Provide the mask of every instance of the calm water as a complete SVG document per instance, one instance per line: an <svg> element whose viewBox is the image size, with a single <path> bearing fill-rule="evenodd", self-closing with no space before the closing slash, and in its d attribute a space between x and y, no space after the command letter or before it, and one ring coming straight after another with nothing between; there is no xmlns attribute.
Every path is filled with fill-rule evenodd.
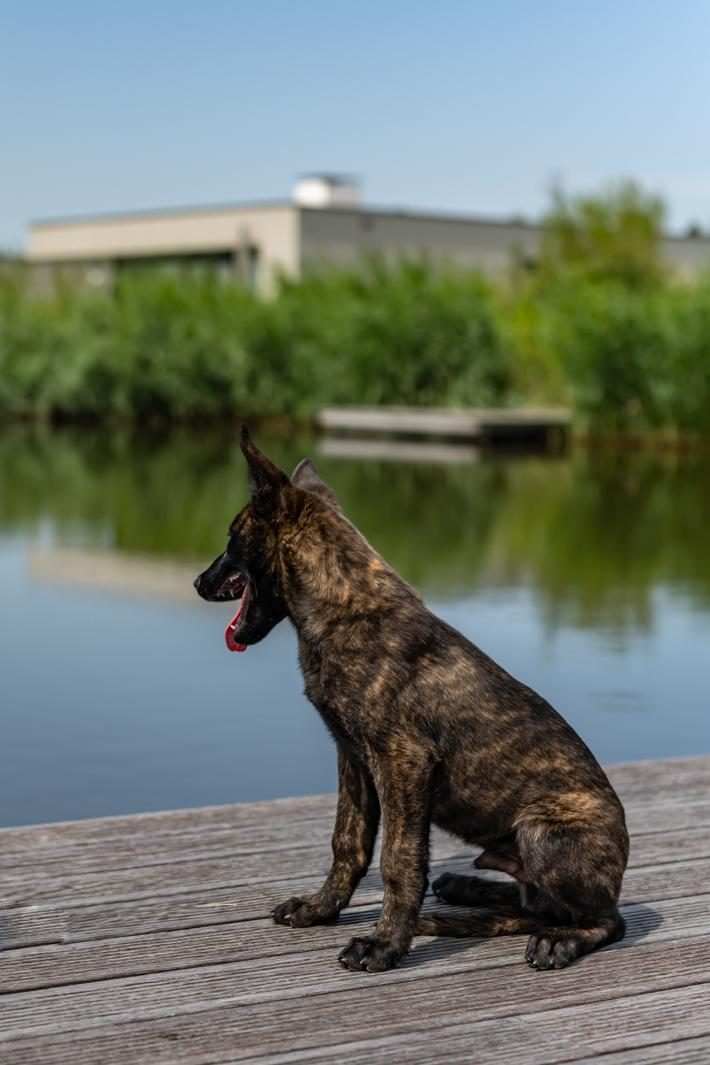
<svg viewBox="0 0 710 1065"><path fill-rule="evenodd" d="M302 693L293 632L284 622L266 642L242 655L229 655L221 636L231 607L201 603L191 588L192 577L222 548L227 522L247 497L242 459L232 438L186 435L140 441L105 434L14 429L0 433L0 824L17 824L324 791L335 786L333 743ZM641 457L501 458L472 462L396 461L326 457L311 440L270 440L261 435L258 441L289 469L305 453L312 453L349 514L378 549L423 592L429 604L560 709L604 761L710 752L710 463Z"/></svg>

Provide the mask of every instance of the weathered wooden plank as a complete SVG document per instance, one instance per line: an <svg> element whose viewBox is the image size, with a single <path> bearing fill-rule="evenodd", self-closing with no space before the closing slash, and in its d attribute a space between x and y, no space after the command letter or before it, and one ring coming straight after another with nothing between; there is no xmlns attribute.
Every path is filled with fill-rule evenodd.
<svg viewBox="0 0 710 1065"><path fill-rule="evenodd" d="M266 917L274 905L292 895L316 890L322 881L322 875L306 869L289 879L290 870L286 869L268 882L257 881L239 885L217 886L206 883L195 889L163 896L110 900L78 900L21 906L0 911L0 947L10 948L38 944L68 942L252 920ZM710 883L710 860L702 859L659 866L644 866L626 871L622 898L631 902L684 897L703 894ZM357 905L375 905L382 901L382 883L378 868L373 868L357 891L354 901ZM432 876L444 868L458 868L465 873L470 865L468 857L458 863L448 859L432 865ZM478 874L499 880L498 875L485 873Z"/></svg>
<svg viewBox="0 0 710 1065"><path fill-rule="evenodd" d="M620 1065L707 1062L710 1058L699 1055L710 1048L710 986L706 985L624 997L595 1009L575 1006L505 1018L505 1022L484 1020L449 1025L429 1031L369 1037L350 1043L268 1055L252 1059L260 1065L302 1065L336 1060L335 1055L353 1065L368 1065L372 1062L395 1061L400 1065L471 1065L541 1065L566 1062L584 1065L602 1060Z"/></svg>
<svg viewBox="0 0 710 1065"><path fill-rule="evenodd" d="M638 1048L625 1050L604 1055L603 1065L706 1065L710 1058L710 1037L705 1036L696 1039L686 1037L662 1044L644 1045ZM576 1065L600 1065L598 1056L574 1059ZM679 1003L679 1011L684 1008L683 1003ZM703 1008L708 1010L708 1004L703 1002Z"/></svg>
<svg viewBox="0 0 710 1065"><path fill-rule="evenodd" d="M467 1023L585 1005L588 1013L603 1016L622 989L627 996L694 987L710 980L710 935L686 940L670 965L665 942L600 952L566 971L540 974L521 963L494 967L474 963L475 947L467 946L470 957L461 961L461 952L426 959L425 970L414 956L402 970L375 977L332 969L319 981L313 980L314 957L290 959L280 972L263 974L252 965L225 965L154 977L150 976L4 997L0 1053L4 1065L21 1065L50 1061L55 1065L102 1061L117 1065L242 1061L283 1052L285 1037L291 1052L356 1042L364 1037L438 1031L453 1019ZM593 1010L594 1003L605 1003L603 1010Z"/></svg>
<svg viewBox="0 0 710 1065"><path fill-rule="evenodd" d="M671 793L674 788L697 787L699 792L710 784L710 757L703 754L696 756L670 758L658 760L615 763L605 766L605 770L613 784L629 800L636 796L652 797L663 789Z"/></svg>
<svg viewBox="0 0 710 1065"><path fill-rule="evenodd" d="M226 886L207 882L192 890L107 900L68 898L58 902L31 903L0 910L0 949L39 944L58 943L125 934L143 934L149 931L167 930L228 922L247 921L265 917L276 904L295 894L316 890L323 881L325 863L320 873L311 868L296 874L286 867L271 879L250 881L244 884ZM380 902L382 897L382 879L375 865L358 889L356 900L360 905ZM455 861L433 863L432 872L457 867ZM458 867L468 869L471 860L467 857ZM694 872L690 874L694 886L701 874Z"/></svg>
<svg viewBox="0 0 710 1065"><path fill-rule="evenodd" d="M310 874L326 874L330 860L330 848L323 843L315 845L298 845L264 853L258 851L236 854L230 849L222 855L199 858L189 853L173 861L133 867L75 872L71 866L65 875L34 875L31 870L11 870L0 883L0 911L19 906L61 901L67 906L74 906L82 901L165 896L208 887L227 887L259 882L268 883L288 872L288 878L298 880L300 868ZM700 826L678 832L647 833L633 838L629 862L631 867L710 857L710 826ZM437 834L434 841L432 869L436 871L452 862L469 863L475 850L448 836Z"/></svg>
<svg viewBox="0 0 710 1065"><path fill-rule="evenodd" d="M120 836L92 837L81 840L54 839L38 844L31 835L26 842L15 839L12 847L3 847L2 873L7 876L13 869L33 868L41 875L68 860L87 868L109 865L116 867L153 863L189 853L203 853L258 849L265 851L282 849L284 845L293 845L294 833L305 842L328 841L332 828L335 809L335 796L328 796L319 814L292 818L284 813L276 821L270 818L242 825L205 824L201 829L197 822L190 828L172 828L169 821L163 830L146 830L141 814L128 823ZM0 839L5 839L0 829Z"/></svg>
<svg viewBox="0 0 710 1065"><path fill-rule="evenodd" d="M571 411L567 408L477 408L459 409L455 408L375 407L325 407L316 412L316 422L323 428L332 430L365 433L386 433L395 435L473 439L504 434L542 431L553 428L564 429L571 424Z"/></svg>
<svg viewBox="0 0 710 1065"><path fill-rule="evenodd" d="M147 973L163 972L253 959L257 962L273 956L285 960L287 956L330 947L335 955L350 935L359 934L374 924L378 915L377 907L358 907L343 913L337 926L323 926L306 930L293 930L275 925L267 919L141 935L121 936L92 942L18 949L4 953L0 967L0 994ZM638 902L621 906L627 925L626 942L682 939L708 931L710 898L710 894L688 899L658 900L651 906ZM499 940L482 941L477 948L476 963L489 959L518 961L524 947L519 938L503 943ZM425 909L440 909L435 900L429 898Z"/></svg>
<svg viewBox="0 0 710 1065"><path fill-rule="evenodd" d="M38 848L74 844L85 844L91 841L103 844L112 840L120 840L139 831L147 833L200 833L210 828L237 829L246 826L262 826L268 823L283 823L287 818L289 823L320 816L334 809L334 795L322 794L255 802L220 805L43 824L0 829L4 853L20 853L30 846Z"/></svg>
<svg viewBox="0 0 710 1065"><path fill-rule="evenodd" d="M697 798L697 791L681 791L670 797L664 797L657 801L639 800L630 800L625 804L627 824L630 834L634 836L646 835L650 832L671 831L678 831L706 825L710 822L710 786L701 798Z"/></svg>
<svg viewBox="0 0 710 1065"><path fill-rule="evenodd" d="M235 833L235 844L240 841L239 831L253 829L258 836L266 826L273 826L278 830L304 820L329 820L333 817L335 799L334 795L317 795L250 803L209 807L4 829L0 830L3 849L3 869L11 857L25 858L30 851L36 860L43 852L51 853L53 848L85 847L94 846L108 851L113 841L125 846L126 840L144 836L174 835L178 836L203 835L212 830ZM608 774L629 809L636 803L650 802L660 809L671 809L665 799L675 799L674 806L679 807L688 802L707 800L710 793L710 757L691 757L652 762L619 764L606 767Z"/></svg>
<svg viewBox="0 0 710 1065"><path fill-rule="evenodd" d="M168 829L161 832L144 830L142 816L135 817L120 837L107 839L93 837L79 842L58 840L50 844L36 844L31 836L29 844L21 845L16 838L13 848L3 847L0 883L8 884L19 877L32 882L59 875L69 867L73 872L134 868L166 862L250 853L267 853L292 848L296 822L299 845L322 846L325 851L329 850L334 814L335 797L324 797L322 814L293 820L287 815L275 822L270 819L238 826L207 826L202 832L194 828L189 831ZM696 790L674 794L672 804L667 798L634 800L627 805L627 820L630 832L635 836L664 831L682 831L710 826L710 795L697 796ZM441 842L448 837L434 830L433 839Z"/></svg>

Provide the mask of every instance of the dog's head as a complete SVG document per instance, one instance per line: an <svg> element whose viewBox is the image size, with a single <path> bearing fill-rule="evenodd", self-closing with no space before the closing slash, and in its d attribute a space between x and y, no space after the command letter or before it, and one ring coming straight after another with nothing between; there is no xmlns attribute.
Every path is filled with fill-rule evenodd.
<svg viewBox="0 0 710 1065"><path fill-rule="evenodd" d="M249 467L251 491L251 500L233 520L229 528L226 550L193 582L198 594L210 602L239 601L239 608L224 633L229 650L241 651L263 639L288 613L281 581L279 562L279 541L286 527L298 521L304 491L317 496L332 506L337 506L335 496L319 477L311 459L300 462L290 479L253 444L246 427L242 426L240 437L241 448Z"/></svg>

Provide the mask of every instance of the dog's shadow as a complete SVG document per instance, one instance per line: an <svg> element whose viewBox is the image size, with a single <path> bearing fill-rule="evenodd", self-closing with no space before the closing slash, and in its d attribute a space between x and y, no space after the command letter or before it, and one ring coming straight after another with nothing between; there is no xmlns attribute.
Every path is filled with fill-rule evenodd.
<svg viewBox="0 0 710 1065"><path fill-rule="evenodd" d="M401 966L410 968L478 949L487 941L483 937L418 937L411 952ZM659 929L664 923L664 916L648 905L627 900L621 900L621 911L627 925L624 939L612 945L611 949L629 949ZM365 930L359 927L365 925L372 927L379 915L379 908L367 908L348 911L341 919L341 924L351 928L355 936ZM460 907L426 906L426 911L443 915L450 915ZM523 944L522 951L528 936L505 937ZM437 902L435 896L428 895L426 902Z"/></svg>
<svg viewBox="0 0 710 1065"><path fill-rule="evenodd" d="M626 923L626 929L624 937L616 946L623 948L632 946L660 928L664 923L665 919L662 914L645 904L622 899L620 909Z"/></svg>

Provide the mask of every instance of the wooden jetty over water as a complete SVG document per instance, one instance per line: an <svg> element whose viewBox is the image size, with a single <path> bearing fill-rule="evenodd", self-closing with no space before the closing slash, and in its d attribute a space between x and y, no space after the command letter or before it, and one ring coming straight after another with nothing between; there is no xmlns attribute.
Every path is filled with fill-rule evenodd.
<svg viewBox="0 0 710 1065"><path fill-rule="evenodd" d="M316 413L316 424L326 432L400 437L491 442L506 440L558 437L568 430L571 424L571 411L566 408L470 408L362 407L325 407Z"/></svg>
<svg viewBox="0 0 710 1065"><path fill-rule="evenodd" d="M338 925L302 931L273 926L268 915L275 902L317 886L328 866L333 795L5 830L0 831L0 1022L0 1062L4 1065L197 1065L369 1062L486 1065L539 1065L562 1062L643 1065L710 1062L710 757L613 766L609 773L625 802L633 840L622 900L629 931L626 940L558 972L540 973L523 964L524 937L489 940L418 939L403 968L383 975L351 974L337 966L336 951L350 936L373 925L381 898L381 881L375 867ZM433 841L433 871L467 868L471 852L438 832Z"/></svg>

